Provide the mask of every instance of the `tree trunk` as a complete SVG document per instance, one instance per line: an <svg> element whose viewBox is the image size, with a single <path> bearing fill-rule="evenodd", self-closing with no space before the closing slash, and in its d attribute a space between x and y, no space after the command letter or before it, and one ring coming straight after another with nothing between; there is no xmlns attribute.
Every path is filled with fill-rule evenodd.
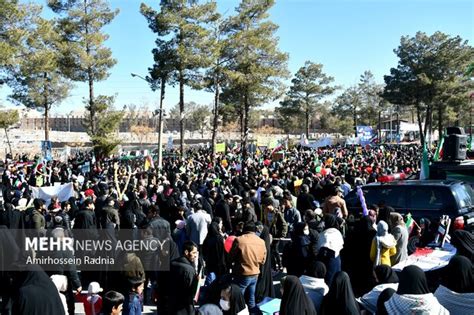
<svg viewBox="0 0 474 315"><path fill-rule="evenodd" d="M425 141L425 135L423 131L422 119L421 114L421 110L419 105L417 103L416 108L416 112L419 129L420 135L420 144L423 145Z"/></svg>
<svg viewBox="0 0 474 315"><path fill-rule="evenodd" d="M245 132L244 125L244 113L245 115L243 108L243 100L240 100L239 109L239 118L240 130L241 146L243 146L244 136L244 130Z"/></svg>
<svg viewBox="0 0 474 315"><path fill-rule="evenodd" d="M179 99L180 120L180 153L181 157L185 157L184 146L184 79L183 70L179 70L179 94L180 92Z"/></svg>
<svg viewBox="0 0 474 315"><path fill-rule="evenodd" d="M217 75L215 75L214 80L215 91L214 98L214 110L213 115L214 113L213 121L212 140L211 139L212 145L212 152L213 156L215 154L216 140L218 125L218 119L219 99L220 95L219 84L217 77Z"/></svg>
<svg viewBox="0 0 474 315"><path fill-rule="evenodd" d="M89 101L90 121L90 129L91 135L95 135L96 131L95 120L95 112L94 93L94 82L92 78L92 75L89 75L88 86L89 84Z"/></svg>
<svg viewBox="0 0 474 315"><path fill-rule="evenodd" d="M47 104L43 107L45 108L44 117L45 135L45 141L49 141L49 106Z"/></svg>
<svg viewBox="0 0 474 315"><path fill-rule="evenodd" d="M162 167L162 142L163 122L163 105L165 94L165 86L166 80L165 78L161 78L160 101L159 106L158 131L158 160L158 168Z"/></svg>
<svg viewBox="0 0 474 315"><path fill-rule="evenodd" d="M354 130L354 134L357 139L358 134L357 133L357 107L355 106L354 105L353 116Z"/></svg>
<svg viewBox="0 0 474 315"><path fill-rule="evenodd" d="M442 139L443 129L443 107L442 105L438 105L438 144L441 139Z"/></svg>
<svg viewBox="0 0 474 315"><path fill-rule="evenodd" d="M309 128L310 130L309 121L309 111L310 110L306 109L305 114L305 125L306 137L308 140L309 142Z"/></svg>
<svg viewBox="0 0 474 315"><path fill-rule="evenodd" d="M378 114L378 128L377 132L378 142L381 143L381 111L379 111Z"/></svg>
<svg viewBox="0 0 474 315"><path fill-rule="evenodd" d="M243 124L244 128L244 133L242 145L242 157L243 161L245 161L247 157L247 146L249 131L249 113L250 107L248 95L247 91L244 97L244 120ZM243 162L242 165L244 164Z"/></svg>
<svg viewBox="0 0 474 315"><path fill-rule="evenodd" d="M10 155L13 157L11 145L8 134L7 128L4 128L5 133L7 141L8 147L9 147Z"/></svg>

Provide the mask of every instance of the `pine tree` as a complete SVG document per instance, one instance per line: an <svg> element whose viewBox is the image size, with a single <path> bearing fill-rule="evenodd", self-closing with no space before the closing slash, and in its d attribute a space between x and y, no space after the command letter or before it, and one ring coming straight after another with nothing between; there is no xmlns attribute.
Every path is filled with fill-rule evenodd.
<svg viewBox="0 0 474 315"><path fill-rule="evenodd" d="M185 85L195 88L202 88L200 70L210 65L210 47L208 43L209 29L206 25L217 18L215 1L201 4L197 1L179 0L168 0L160 2L160 11L158 12L143 4L141 6L141 11L148 21L150 29L157 34L156 47L153 51L155 64L150 71L151 76L161 79L162 91L168 79L171 84L178 84L179 88L180 124L180 149L182 156L184 152L184 113L185 109L184 90ZM166 64L165 71L157 69L159 63Z"/></svg>
<svg viewBox="0 0 474 315"><path fill-rule="evenodd" d="M242 144L243 159L247 158L247 145L249 133L249 115L251 107L257 107L269 101L278 99L284 93L284 86L281 79L288 77L287 63L288 55L279 51L278 46L278 39L275 35L278 26L268 20L268 12L274 4L274 0L243 0L237 9L237 15L230 20L232 31L229 37L233 57L228 66L229 89L238 94L234 96L241 108Z"/></svg>
<svg viewBox="0 0 474 315"><path fill-rule="evenodd" d="M89 98L86 106L89 116L86 122L88 133L92 138L96 139L99 135L98 125L99 121L98 113L100 112L96 99L105 98L101 96L95 96L94 82L105 80L109 75L109 70L116 64L116 60L112 57L112 53L110 49L104 46L104 42L108 39L108 35L102 32L103 27L110 24L119 11L117 10L111 10L106 0L49 0L48 4L50 8L61 16L59 20L59 28L64 41L67 43L67 50L61 62L61 69L68 77L74 81L87 82L89 87ZM113 103L107 102L105 103L112 107Z"/></svg>
<svg viewBox="0 0 474 315"><path fill-rule="evenodd" d="M322 72L323 64L316 64L310 61L306 61L303 67L299 69L292 80L292 85L287 94L287 99L279 104L287 111L292 112L299 117L303 117L305 129L306 137L309 138L309 129L311 117L313 116L321 105L320 101L325 97L333 94L337 87L331 85L334 80L334 78Z"/></svg>
<svg viewBox="0 0 474 315"><path fill-rule="evenodd" d="M459 93L463 94L463 78L469 65L474 58L474 49L464 40L458 36L451 37L441 32L436 32L430 36L422 32L418 32L414 37L402 36L398 49L394 50L399 59L397 68L391 68L390 74L384 77L386 85L382 96L392 103L404 106L415 106L421 138L421 144L425 142L426 135L431 134L433 122L433 112L437 110L438 122L438 133L442 134L444 114L447 108L446 97ZM424 120L424 128L422 124Z"/></svg>
<svg viewBox="0 0 474 315"><path fill-rule="evenodd" d="M36 27L30 31L24 48L25 54L19 63L10 69L10 80L7 82L13 91L9 98L16 103L24 105L29 108L34 108L44 112L45 141L49 140L49 113L53 105L58 104L67 97L72 86L70 82L60 71L59 65L64 48L52 22L41 18L37 16L36 23Z"/></svg>
<svg viewBox="0 0 474 315"><path fill-rule="evenodd" d="M41 11L41 6L29 3L21 3L17 0L0 0L0 71L4 71L8 68L18 63L25 54L24 48L26 39L35 26L35 20Z"/></svg>

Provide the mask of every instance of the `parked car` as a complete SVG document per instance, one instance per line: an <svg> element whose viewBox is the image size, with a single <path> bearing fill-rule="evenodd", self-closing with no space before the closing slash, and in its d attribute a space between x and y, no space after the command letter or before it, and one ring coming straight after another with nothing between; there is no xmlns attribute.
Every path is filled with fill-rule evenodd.
<svg viewBox="0 0 474 315"><path fill-rule="evenodd" d="M474 226L474 194L470 185L462 181L452 180L407 180L405 181L396 181L388 183L376 183L365 185L362 188L367 206L374 204L391 206L397 212L404 214L411 213L412 217L417 221L422 217L430 219L438 219L443 215L449 215L452 220L452 226L455 230L459 228L472 229ZM356 190L352 190L345 198L348 211L357 218L362 215L362 207Z"/></svg>

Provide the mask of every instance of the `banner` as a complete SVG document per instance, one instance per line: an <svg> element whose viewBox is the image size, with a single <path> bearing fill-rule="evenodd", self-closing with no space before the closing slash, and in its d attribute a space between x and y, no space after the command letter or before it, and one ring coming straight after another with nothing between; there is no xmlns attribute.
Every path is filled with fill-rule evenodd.
<svg viewBox="0 0 474 315"><path fill-rule="evenodd" d="M74 195L73 183L64 184L59 186L37 187L30 187L32 191L32 198L40 198L45 200L47 205L49 206L50 201L53 196L57 196L60 202L67 200Z"/></svg>
<svg viewBox="0 0 474 315"><path fill-rule="evenodd" d="M48 161L52 160L52 145L51 141L41 141L41 150L44 158Z"/></svg>
<svg viewBox="0 0 474 315"><path fill-rule="evenodd" d="M316 141L312 141L303 146L308 147L315 149L322 147L331 146L332 144L332 139L328 137L324 137Z"/></svg>
<svg viewBox="0 0 474 315"><path fill-rule="evenodd" d="M63 150L60 157L60 161L63 163L67 163L70 155L70 147L66 146Z"/></svg>
<svg viewBox="0 0 474 315"><path fill-rule="evenodd" d="M363 145L370 144L373 134L373 130L371 126L357 126L356 128L358 137L360 140L360 144Z"/></svg>
<svg viewBox="0 0 474 315"><path fill-rule="evenodd" d="M215 149L216 153L225 152L226 148L226 146L225 142L223 143L217 143Z"/></svg>
<svg viewBox="0 0 474 315"><path fill-rule="evenodd" d="M173 138L171 134L168 138L167 145L167 150L172 150L173 148Z"/></svg>

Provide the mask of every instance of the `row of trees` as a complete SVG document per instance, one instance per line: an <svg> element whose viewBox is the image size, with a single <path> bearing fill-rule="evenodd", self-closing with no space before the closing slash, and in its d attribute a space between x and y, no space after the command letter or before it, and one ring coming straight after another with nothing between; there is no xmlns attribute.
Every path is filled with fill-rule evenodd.
<svg viewBox="0 0 474 315"><path fill-rule="evenodd" d="M340 87L333 85L334 79L323 73L321 64L317 64L307 61L303 67L298 70L284 99L276 110L281 124L287 133L304 124L307 137L311 119L319 119L321 128L330 131L335 131L349 134L351 129L355 132L357 125L368 125L375 126L382 112L393 111L400 117L416 115L422 142L426 140L427 135L432 134L432 129L436 128L441 138L444 128L450 125L471 126L472 122L471 108L474 95L473 90L474 48L458 36L451 37L438 31L431 36L419 31L414 37L405 36L401 38L400 46L394 50L399 60L397 68L390 69L390 75L384 76L385 84L377 84L372 73L366 70L360 77L359 83L344 90L331 101L323 100L332 94Z"/></svg>
<svg viewBox="0 0 474 315"><path fill-rule="evenodd" d="M146 79L153 90L160 90L160 104L164 103L166 87L179 86L179 103L171 114L180 119L181 152L184 152L184 123L192 108L194 121L205 121L206 109L185 101L185 88L202 89L214 94L212 113L212 146L215 147L219 125L226 122L239 122L244 158L253 113L258 106L281 99L275 113L285 132L292 132L302 126L308 136L311 123L318 119L322 129L350 134L357 124L375 125L381 111L392 105L400 112L415 112L423 139L435 124L440 132L446 122L466 123L465 112L469 105L468 92L471 87L473 48L458 36L454 37L438 32L430 36L420 32L413 37L402 37L399 47L395 50L400 62L384 79L385 85L376 84L372 72L366 71L361 75L359 83L344 90L334 84L335 79L323 72L323 65L308 61L295 73L289 88L285 88L285 80L290 77L287 67L288 55L278 49L277 25L270 21L268 12L274 4L274 0L243 0L232 14L220 15L214 1L200 2L196 0L162 0L157 10L143 3L139 10L156 36L153 61ZM84 103L89 114L86 123L88 132L99 154L106 154L119 142L112 136L125 112L113 110L114 96L96 95L95 83L106 79L116 62L110 49L103 45L108 36L102 28L111 22L119 11L111 10L106 0L49 0L48 5L57 15L55 19L47 20L40 16L42 7L31 4L21 4L16 0L0 0L0 70L5 82L14 90L10 98L16 103L45 110L45 138L48 139L47 117L52 105L58 104L68 96L74 82L83 82L89 85L89 97Z"/></svg>
<svg viewBox="0 0 474 315"><path fill-rule="evenodd" d="M243 154L245 158L249 129L250 109L276 99L283 93L283 79L288 76L287 63L288 55L278 50L278 38L274 35L278 27L268 19L268 11L274 4L274 0L243 0L236 9L235 14L225 17L218 13L215 2L200 3L196 1L182 0L161 1L158 11L142 3L140 10L148 22L150 29L157 35L156 46L153 50L154 64L150 67L148 80L153 89L160 88L163 102L166 85L179 85L179 110L181 141L180 146L183 153L184 139L185 101L184 95L185 85L194 89L205 89L214 94L212 147L215 148L219 119L219 114L223 114L221 102L233 108L238 114L241 127Z"/></svg>

